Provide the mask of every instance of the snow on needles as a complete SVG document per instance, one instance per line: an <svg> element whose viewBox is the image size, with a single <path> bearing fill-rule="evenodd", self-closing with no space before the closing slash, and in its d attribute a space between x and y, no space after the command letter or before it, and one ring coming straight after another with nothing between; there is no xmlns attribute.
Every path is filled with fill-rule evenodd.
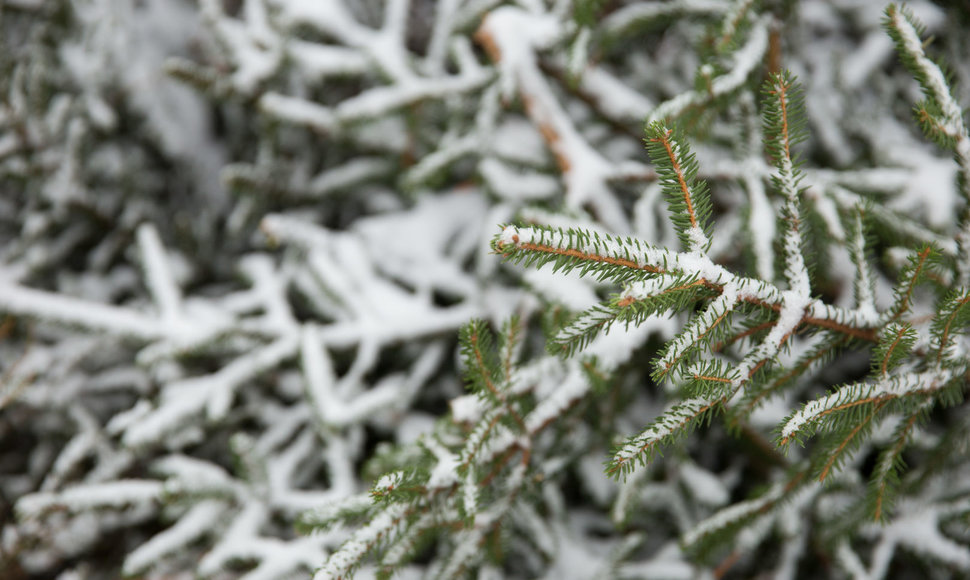
<svg viewBox="0 0 970 580"><path fill-rule="evenodd" d="M786 422L781 431L781 437L783 441L792 437L804 427L823 415L839 409L869 403L873 403L890 398L899 398L922 392L931 392L938 389L954 379L952 372L944 369L921 373L911 373L890 377L881 382L845 385L830 395L808 402Z"/></svg>

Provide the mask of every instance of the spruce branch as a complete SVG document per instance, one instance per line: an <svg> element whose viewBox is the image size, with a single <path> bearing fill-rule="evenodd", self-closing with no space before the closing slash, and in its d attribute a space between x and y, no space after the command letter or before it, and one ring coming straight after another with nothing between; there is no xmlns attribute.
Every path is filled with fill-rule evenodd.
<svg viewBox="0 0 970 580"><path fill-rule="evenodd" d="M881 410L888 404L888 400L882 400L871 406L870 410L861 419L857 419L854 426L843 436L833 437L833 443L822 447L828 451L819 455L827 458L818 473L818 480L823 483L831 472L839 468L850 454L861 446L864 438L868 437L874 427L874 419L879 415Z"/></svg>
<svg viewBox="0 0 970 580"><path fill-rule="evenodd" d="M876 224L885 229L892 232L899 242L920 248L928 246L934 248L937 253L947 256L956 256L959 250L958 245L952 237L941 235L924 226L909 216L903 215L889 207L876 203L872 203L862 196L849 190L844 186L835 184L829 184L824 187L828 196L842 211L853 212L865 207L867 216Z"/></svg>
<svg viewBox="0 0 970 580"><path fill-rule="evenodd" d="M150 224L143 224L137 229L136 236L141 253L147 286L153 295L159 310L161 318L168 324L177 324L182 314L182 299L180 290L176 283L156 228Z"/></svg>
<svg viewBox="0 0 970 580"><path fill-rule="evenodd" d="M749 17L754 10L756 4L756 0L739 0L733 3L735 5L727 10L719 28L715 48L717 53L724 53L735 48L738 42L739 33L742 32Z"/></svg>
<svg viewBox="0 0 970 580"><path fill-rule="evenodd" d="M726 529L738 529L758 518L772 516L782 502L791 497L793 493L806 486L805 478L801 472L796 472L788 481L775 483L754 498L738 502L719 511L712 516L702 521L682 535L681 542L687 548L696 551L702 551L712 543L728 535L723 533Z"/></svg>
<svg viewBox="0 0 970 580"><path fill-rule="evenodd" d="M914 291L930 274L930 270L935 258L938 259L938 254L929 246L925 246L910 257L908 265L900 273L900 282L896 287L894 304L885 314L892 321L899 320L911 307Z"/></svg>
<svg viewBox="0 0 970 580"><path fill-rule="evenodd" d="M788 369L780 369L760 385L753 385L745 391L744 397L732 411L732 422L737 423L748 416L768 399L790 387L797 381L806 379L812 369L818 369L835 356L838 350L842 349L849 340L848 336L832 332L821 332L816 345L810 348Z"/></svg>
<svg viewBox="0 0 970 580"><path fill-rule="evenodd" d="M900 482L899 474L906 466L902 453L908 446L912 434L918 423L925 419L927 409L926 405L921 405L899 424L893 434L892 444L880 453L869 484L867 496L867 503L873 518L877 521L883 521L887 520L891 511L892 501L898 489Z"/></svg>
<svg viewBox="0 0 970 580"><path fill-rule="evenodd" d="M936 139L942 139L941 145L954 149L962 171L970 170L970 144L967 140L967 131L963 118L963 110L953 97L946 76L939 66L926 55L924 42L920 39L925 29L907 8L901 8L894 3L886 7L884 25L895 44L897 53L905 65L920 84L927 101L917 106L917 116L927 130L927 136Z"/></svg>
<svg viewBox="0 0 970 580"><path fill-rule="evenodd" d="M719 360L715 359L691 364L684 371L686 382L683 387L684 391L690 395L712 397L723 394L725 390L736 384L739 380L738 371Z"/></svg>
<svg viewBox="0 0 970 580"><path fill-rule="evenodd" d="M963 344L956 341L954 337L962 330L970 326L970 291L954 291L942 301L931 327L931 333L936 344L936 364L941 365L945 363L959 367L967 366L968 351Z"/></svg>
<svg viewBox="0 0 970 580"><path fill-rule="evenodd" d="M674 441L687 435L696 427L709 420L720 404L720 400L698 397L680 402L671 407L639 434L629 439L614 450L607 468L607 473L617 478L629 476L637 467L641 467L650 462L655 455L661 452L661 448L669 445Z"/></svg>
<svg viewBox="0 0 970 580"><path fill-rule="evenodd" d="M603 27L607 36L619 36L630 33L638 28L653 25L661 24L672 19L687 17L719 17L728 10L724 3L712 1L678 0L673 2L645 2L623 6L610 14L604 19Z"/></svg>
<svg viewBox="0 0 970 580"><path fill-rule="evenodd" d="M393 578L395 571L402 567L406 562L415 558L418 553L432 541L446 522L436 514L432 512L425 512L414 517L407 528L399 535L388 543L381 553L380 566L377 577L383 580Z"/></svg>
<svg viewBox="0 0 970 580"><path fill-rule="evenodd" d="M725 324L737 303L739 298L736 287L727 283L722 289L721 295L711 301L707 308L692 318L683 332L665 345L664 349L655 364L653 378L658 383L687 360L689 353L696 353L697 348L691 348L700 343L715 341L717 336L715 332Z"/></svg>
<svg viewBox="0 0 970 580"><path fill-rule="evenodd" d="M503 377L506 382L510 381L514 369L518 361L522 348L522 335L525 330L523 324L518 316L514 316L507 321L503 325L502 331L500 335L499 353Z"/></svg>
<svg viewBox="0 0 970 580"><path fill-rule="evenodd" d="M782 312L785 293L768 282L735 275L706 257L676 252L652 246L636 238L623 238L593 232L539 227L506 226L493 240L492 247L508 261L534 267L552 264L555 270L565 272L578 270L580 274L621 283L652 279L657 274L692 277L714 292L720 294L726 284L732 284L740 301L777 312ZM803 311L797 307L789 308L786 322L791 323L797 311L800 315L791 328L800 323L834 330L862 340L875 341L874 323L855 312L826 304L817 299L804 300L803 295L797 295Z"/></svg>
<svg viewBox="0 0 970 580"><path fill-rule="evenodd" d="M680 312L692 307L702 295L710 292L700 280L658 274L654 279L639 283L634 283L624 292L618 295L608 302L597 305L582 313L574 320L557 332L549 344L554 353L565 356L572 356L578 351L585 349L599 334L608 332L612 325L619 323L636 326L643 323L648 317L665 312Z"/></svg>
<svg viewBox="0 0 970 580"><path fill-rule="evenodd" d="M925 100L915 106L916 116L926 135L941 147L951 151L959 168L959 187L965 206L957 227L956 243L960 251L957 262L958 281L961 286L970 286L970 134L965 122L963 109L953 96L947 77L941 68L926 55L924 43L920 39L925 29L908 9L891 4L886 9L883 24L896 46L896 51L903 63L921 86Z"/></svg>
<svg viewBox="0 0 970 580"><path fill-rule="evenodd" d="M354 572L361 564L363 559L378 543L387 542L398 535L401 524L405 520L409 507L405 504L393 504L385 510L379 513L365 526L356 531L338 550L329 556L325 565L315 573L314 578L322 580L326 578L345 579L351 578Z"/></svg>
<svg viewBox="0 0 970 580"><path fill-rule="evenodd" d="M539 365L509 365L509 377L505 376L507 361L514 360L520 326L515 320L504 326L499 343L483 321L473 321L461 330L462 354L465 360L465 375L473 394L475 425L460 439L447 431L419 441L431 461L412 461L407 467L384 474L373 486L371 494L373 501L367 509L372 521L334 553L320 574L352 574L369 552L375 554L382 574L389 575L417 556L416 547L434 539L443 528L454 531L450 553L437 571L441 577L454 577L478 562L482 552L495 540L522 492L535 476L541 480L544 467L531 462L535 444L545 452L550 441L538 437L586 396L589 385L579 365L570 364L564 369L552 358ZM351 518L358 508L355 504L348 506Z"/></svg>
<svg viewBox="0 0 970 580"><path fill-rule="evenodd" d="M805 139L804 95L791 73L786 71L771 76L762 89L765 96L764 127L768 152L777 170L772 180L785 199L783 214L787 226L783 238L783 248L785 259L785 275L791 289L805 298L811 293L807 267L802 250L803 245L800 183L804 178L794 147Z"/></svg>
<svg viewBox="0 0 970 580"><path fill-rule="evenodd" d="M482 396L493 399L493 404L502 406L522 432L526 432L526 426L521 416L509 402L504 391L508 388L507 379L512 374L503 372L511 358L511 352L515 349L513 322L508 323L507 330L511 335L502 334L502 349L507 353L498 353L494 346L494 337L482 320L474 320L462 328L460 339L461 349L471 382L475 391Z"/></svg>
<svg viewBox="0 0 970 580"><path fill-rule="evenodd" d="M785 420L780 431L779 443L783 445L800 440L807 430L816 431L821 429L834 430L842 426L852 427L871 413L874 407L884 408L884 404L911 397L921 402L959 380L962 376L946 369L917 373L897 374L875 383L857 383L844 386L830 394L809 402Z"/></svg>
<svg viewBox="0 0 970 580"><path fill-rule="evenodd" d="M473 431L466 436L465 443L461 449L460 456L459 474L466 473L471 470L480 453L487 451L486 446L488 442L494 439L504 443L506 447L511 447L514 443L513 439L505 426L500 424L503 415L495 409L486 412Z"/></svg>
<svg viewBox="0 0 970 580"><path fill-rule="evenodd" d="M706 183L697 179L698 165L694 155L690 150L682 133L676 129L670 129L661 122L655 122L648 125L646 131L647 148L656 167L659 180L668 203L668 207L678 234L686 251L704 253L710 248L711 225L710 221L711 203Z"/></svg>
<svg viewBox="0 0 970 580"><path fill-rule="evenodd" d="M207 499L201 501L189 509L175 524L136 549L126 558L123 571L125 575L134 576L148 572L160 559L173 557L187 549L192 542L197 542L213 529L217 527L222 519L227 515L228 507L223 501Z"/></svg>
<svg viewBox="0 0 970 580"><path fill-rule="evenodd" d="M874 319L878 317L875 300L874 280L867 249L872 244L867 238L863 216L867 208L858 210L848 219L847 236L847 243L850 257L855 267L855 274L853 282L853 291L856 310Z"/></svg>
<svg viewBox="0 0 970 580"><path fill-rule="evenodd" d="M902 363L912 350L918 338L918 333L909 323L890 323L884 328L879 342L873 352L871 373L883 378L887 377L890 371Z"/></svg>

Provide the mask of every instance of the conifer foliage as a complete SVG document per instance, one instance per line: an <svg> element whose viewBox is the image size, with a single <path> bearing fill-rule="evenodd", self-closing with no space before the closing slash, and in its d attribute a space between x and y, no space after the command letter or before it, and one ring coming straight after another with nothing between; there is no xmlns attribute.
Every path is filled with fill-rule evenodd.
<svg viewBox="0 0 970 580"><path fill-rule="evenodd" d="M970 575L970 420L964 399L970 379L970 141L964 110L970 48L960 37L959 11L917 0L910 7L859 0L623 0L222 0L122 2L1 0L0 183L14 194L0 198L0 438L14 443L0 449L0 577L7 578L548 578L960 578ZM126 69L119 48L143 42Z"/></svg>

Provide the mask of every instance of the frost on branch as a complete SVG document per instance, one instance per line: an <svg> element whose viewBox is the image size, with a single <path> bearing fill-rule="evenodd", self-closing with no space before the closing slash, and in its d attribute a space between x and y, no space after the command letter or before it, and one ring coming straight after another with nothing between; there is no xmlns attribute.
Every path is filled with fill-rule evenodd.
<svg viewBox="0 0 970 580"><path fill-rule="evenodd" d="M0 439L0 560L0 577L496 578L902 577L919 568L941 578L967 575L967 419L970 142L961 105L969 60L957 10L921 1L908 8L861 2L442 0L146 0L0 0L0 70Z"/></svg>

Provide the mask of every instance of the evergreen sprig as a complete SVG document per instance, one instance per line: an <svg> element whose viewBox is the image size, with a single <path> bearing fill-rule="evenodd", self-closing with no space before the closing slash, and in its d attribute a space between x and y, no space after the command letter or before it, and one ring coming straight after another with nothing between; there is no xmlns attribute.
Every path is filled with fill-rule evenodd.
<svg viewBox="0 0 970 580"><path fill-rule="evenodd" d="M666 250L653 247L638 239L621 237L589 230L548 228L536 226L527 230L513 226L507 226L492 240L492 248L510 262L522 264L527 267L540 268L551 263L554 272L561 271L565 273L577 270L580 275L593 277L601 281L609 281L623 284L647 280L656 274L665 273ZM658 252L660 264L655 265L647 262L645 258Z"/></svg>
<svg viewBox="0 0 970 580"><path fill-rule="evenodd" d="M796 473L785 481L777 482L757 491L751 498L735 503L720 510L698 523L682 535L681 542L690 551L701 554L709 553L727 538L735 538L733 543L741 544L743 540L739 536L741 531L745 529L755 531L760 527L764 534L766 524L789 515L780 513L782 507L798 493L806 487L805 479L800 473Z"/></svg>
<svg viewBox="0 0 970 580"><path fill-rule="evenodd" d="M631 284L629 288L609 301L594 306L579 315L555 335L549 343L553 353L568 357L585 348L600 334L608 332L612 325L620 324L636 326L643 323L648 317L669 312L681 312L693 306L703 296L712 292L702 281L692 277L659 275L648 281Z"/></svg>
<svg viewBox="0 0 970 580"><path fill-rule="evenodd" d="M879 342L873 351L871 368L871 372L874 376L885 377L896 367L902 363L911 353L918 338L918 333L909 323L890 323L882 330Z"/></svg>
<svg viewBox="0 0 970 580"><path fill-rule="evenodd" d="M785 261L785 275L790 287L800 295L808 296L810 292L808 269L803 252L804 240L802 230L804 226L801 207L801 183L805 175L800 169L801 162L795 149L807 136L805 129L806 120L803 91L790 72L786 71L771 76L762 88L765 104L763 115L766 147L777 172L772 176L772 182L785 199L782 215L786 225L782 242Z"/></svg>
<svg viewBox="0 0 970 580"><path fill-rule="evenodd" d="M328 525L333 519L365 517L370 520L329 558L317 577L350 578L368 554L374 555L380 577L388 578L417 557L430 542L444 542L451 547L433 576L443 578L460 577L468 568L478 566L490 551L501 550L507 534L512 532L507 522L533 481L542 480L550 466L531 462L532 453L544 452L557 438L540 437L552 426L562 429L554 422L579 402L590 388L585 372L577 364L564 367L554 357L533 365L522 365L517 360L522 333L522 325L514 317L496 334L484 320L473 320L461 329L459 338L465 378L472 394L464 403L468 408L434 435L426 435L417 443L423 450L422 457L381 476L372 486L369 505L358 499L348 507L336 508L307 522L315 527ZM474 419L470 426L460 423L458 416Z"/></svg>
<svg viewBox="0 0 970 580"><path fill-rule="evenodd" d="M698 178L698 164L695 156L688 146L683 132L678 128L670 128L662 122L658 121L649 124L646 129L646 144L651 159L655 164L659 180L665 196L674 226L685 250L693 252L707 252L711 243L711 203L707 184Z"/></svg>
<svg viewBox="0 0 970 580"><path fill-rule="evenodd" d="M801 439L807 432L828 431L848 431L870 421L877 413L890 411L897 412L901 408L899 403L911 400L921 403L927 400L933 395L940 393L954 381L960 380L960 376L946 370L917 373L894 374L881 381L871 383L865 382L846 385L837 389L832 393L809 402L785 420L780 431L780 441L783 446Z"/></svg>
<svg viewBox="0 0 970 580"><path fill-rule="evenodd" d="M925 33L925 29L908 8L890 4L886 9L883 24L893 41L900 59L920 85L925 99L914 106L914 113L925 134L942 148L951 151L958 166L958 187L965 204L958 225L955 239L959 252L956 266L958 282L963 286L970 286L970 133L966 124L963 109L953 95L948 76L940 66L927 56L924 43L920 39Z"/></svg>
<svg viewBox="0 0 970 580"><path fill-rule="evenodd" d="M849 341L848 337L834 332L825 331L816 335L816 343L805 351L793 364L775 369L765 380L753 384L746 389L740 402L733 410L732 422L744 421L756 410L762 406L770 399L794 387L798 382L805 381L834 358L840 349L846 346Z"/></svg>
<svg viewBox="0 0 970 580"><path fill-rule="evenodd" d="M492 404L497 405L504 404L506 400L505 391L508 386L499 353L495 346L495 337L482 320L474 320L461 329L459 339L460 349L463 359L467 377L474 391L480 396L491 400Z"/></svg>
<svg viewBox="0 0 970 580"><path fill-rule="evenodd" d="M682 333L666 344L654 365L653 380L658 383L685 364L691 362L694 357L700 356L701 352L697 345L715 343L723 334L723 329L729 325L730 316L738 302L738 296L735 288L728 284L722 291L721 295L714 299L700 312L691 319Z"/></svg>
<svg viewBox="0 0 970 580"><path fill-rule="evenodd" d="M616 478L627 477L638 467L642 467L648 463L656 456L662 453L663 448L684 437L696 428L710 421L719 408L720 400L697 397L673 405L640 433L614 448L607 466L607 473Z"/></svg>
<svg viewBox="0 0 970 580"><path fill-rule="evenodd" d="M880 452L870 480L866 496L867 510L876 521L887 521L892 511L892 505L900 485L900 474L906 467L906 463L903 457L903 451L907 449L914 432L925 419L929 408L927 403L916 407L908 416L904 416L894 431L888 445Z"/></svg>
<svg viewBox="0 0 970 580"><path fill-rule="evenodd" d="M922 88L925 100L916 104L914 110L916 118L928 136L943 148L953 149L959 140L965 138L966 130L963 119L963 111L953 97L950 90L950 80L940 65L926 55L924 43L920 39L925 33L925 27L908 8L890 4L885 10L884 25L895 44L897 53L904 64Z"/></svg>
<svg viewBox="0 0 970 580"><path fill-rule="evenodd" d="M939 265L940 253L929 246L924 246L909 256L908 262L899 275L900 281L895 287L893 305L887 310L885 315L889 317L889 321L895 321L901 318L910 310L915 293L920 285L934 276L935 266Z"/></svg>
<svg viewBox="0 0 970 580"><path fill-rule="evenodd" d="M964 368L968 365L968 352L965 344L957 339L970 324L970 290L961 289L950 292L938 305L938 311L931 326L931 333L932 341L936 349L935 361L937 365L947 365L951 367Z"/></svg>

